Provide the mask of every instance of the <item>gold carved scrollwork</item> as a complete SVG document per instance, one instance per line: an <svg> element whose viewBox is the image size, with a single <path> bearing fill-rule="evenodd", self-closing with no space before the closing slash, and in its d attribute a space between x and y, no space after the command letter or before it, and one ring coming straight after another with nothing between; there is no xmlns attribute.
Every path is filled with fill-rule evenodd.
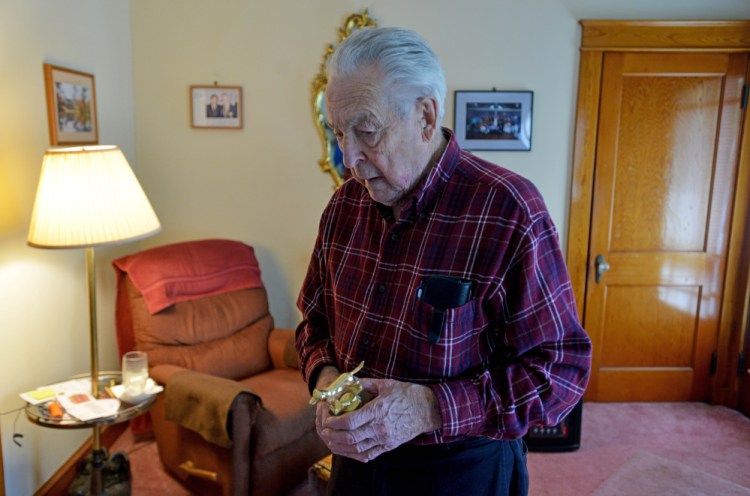
<svg viewBox="0 0 750 496"><path fill-rule="evenodd" d="M313 112L317 129L322 140L324 155L318 162L323 171L329 173L333 179L335 188L339 187L344 181L344 166L335 136L326 118L325 99L325 93L327 82L326 66L329 59L334 50L334 44L329 44L326 50L320 70L312 85L312 98ZM377 22L369 17L368 11L366 9L363 13L350 15L339 30L338 44L345 39L356 29L377 26Z"/></svg>

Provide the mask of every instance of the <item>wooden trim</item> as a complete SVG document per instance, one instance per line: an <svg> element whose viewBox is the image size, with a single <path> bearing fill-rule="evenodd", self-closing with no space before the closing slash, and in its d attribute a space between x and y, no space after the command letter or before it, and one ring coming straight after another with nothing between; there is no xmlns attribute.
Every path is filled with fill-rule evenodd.
<svg viewBox="0 0 750 496"><path fill-rule="evenodd" d="M656 50L660 49L681 50L712 50L731 51L735 50L746 51L750 48L750 21L623 21L601 20L582 20L582 50Z"/></svg>
<svg viewBox="0 0 750 496"><path fill-rule="evenodd" d="M750 276L750 241L748 237L750 217L750 117L746 109L743 118L733 207L727 258L727 264L724 291L724 303L720 319L720 332L717 344L718 366L712 385L712 403L724 405L736 409L739 405L739 390L740 382L737 374L739 353L742 349L744 333L747 329L748 299L748 287ZM746 82L750 76L750 72L746 77Z"/></svg>
<svg viewBox="0 0 750 496"><path fill-rule="evenodd" d="M64 496L68 494L68 488L73 481L78 471L80 464L91 451L92 441L90 437L55 473L51 478L34 493L34 496ZM104 427L101 433L101 445L109 450L114 443L127 428L129 424L125 422Z"/></svg>
<svg viewBox="0 0 750 496"><path fill-rule="evenodd" d="M587 52L581 54L579 71L578 104L575 129L573 163L568 229L566 260L578 306L579 320L583 321L585 302L585 292L588 262L588 251L590 227L590 216L592 207L593 175L596 152L596 143L599 113L598 104L601 88L602 52Z"/></svg>

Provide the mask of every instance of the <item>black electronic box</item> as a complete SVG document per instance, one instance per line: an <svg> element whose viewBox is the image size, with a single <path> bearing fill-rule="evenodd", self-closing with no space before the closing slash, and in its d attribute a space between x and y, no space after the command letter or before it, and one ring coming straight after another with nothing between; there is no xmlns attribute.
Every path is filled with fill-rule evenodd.
<svg viewBox="0 0 750 496"><path fill-rule="evenodd" d="M583 400L580 400L569 414L555 426L538 425L530 428L524 439L529 451L552 452L574 451L580 447L582 414Z"/></svg>

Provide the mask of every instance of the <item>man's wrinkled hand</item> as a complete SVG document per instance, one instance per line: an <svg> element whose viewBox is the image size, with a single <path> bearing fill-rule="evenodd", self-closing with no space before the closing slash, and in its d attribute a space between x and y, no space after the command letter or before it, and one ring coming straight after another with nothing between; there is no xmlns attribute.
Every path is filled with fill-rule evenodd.
<svg viewBox="0 0 750 496"><path fill-rule="evenodd" d="M361 462L366 462L409 441L422 433L434 431L442 425L436 398L430 387L387 379L369 379L363 378L359 380L366 391L375 397L358 410L337 416L330 415L326 404L317 404L316 423L318 433L332 453L348 457Z"/></svg>
<svg viewBox="0 0 750 496"><path fill-rule="evenodd" d="M316 388L323 389L332 383L339 376L339 372L335 367L327 366L321 370L316 383ZM331 415L328 403L324 401L316 403L316 429L319 436L322 437L323 427L326 419Z"/></svg>

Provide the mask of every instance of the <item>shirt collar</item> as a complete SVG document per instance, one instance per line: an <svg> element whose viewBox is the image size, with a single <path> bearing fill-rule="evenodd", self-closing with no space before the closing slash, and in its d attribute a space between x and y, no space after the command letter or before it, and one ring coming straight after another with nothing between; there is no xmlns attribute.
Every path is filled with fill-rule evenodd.
<svg viewBox="0 0 750 496"><path fill-rule="evenodd" d="M443 134L448 142L443 152L421 185L413 192L411 204L405 210L409 213L409 217L416 218L423 217L436 198L442 191L457 167L459 162L460 152L460 148L454 134L450 129L442 128Z"/></svg>

